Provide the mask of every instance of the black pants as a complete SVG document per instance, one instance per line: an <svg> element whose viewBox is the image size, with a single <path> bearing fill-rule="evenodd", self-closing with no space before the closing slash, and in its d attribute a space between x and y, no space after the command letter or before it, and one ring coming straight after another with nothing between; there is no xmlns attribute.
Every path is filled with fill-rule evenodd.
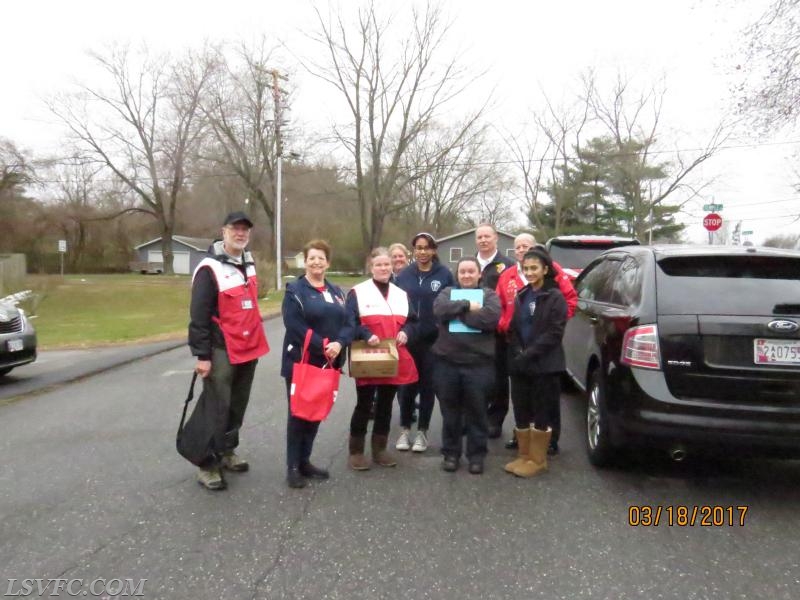
<svg viewBox="0 0 800 600"><path fill-rule="evenodd" d="M486 409L488 396L493 391L495 369L493 364L461 365L453 363L438 356L435 368L435 387L443 420L442 439L442 453L446 456L459 457L462 453L462 437L465 429L467 438L466 457L471 460L485 456L487 452L488 422Z"/></svg>
<svg viewBox="0 0 800 600"><path fill-rule="evenodd" d="M436 357L431 351L432 343L420 343L413 345L409 345L408 349L414 360L418 372L419 380L414 383L400 386L398 393L401 427L406 428L411 428L415 399L419 393L420 403L418 430L428 430L435 402L435 395L433 379L433 365Z"/></svg>
<svg viewBox="0 0 800 600"><path fill-rule="evenodd" d="M368 423L370 416L372 402L375 401L375 412L372 431L373 435L388 435L390 430L393 400L398 387L397 385L362 385L356 387L357 401L350 423L350 435L356 437L362 437L366 435Z"/></svg>
<svg viewBox="0 0 800 600"><path fill-rule="evenodd" d="M527 428L533 423L537 429L544 430L552 428L551 444L556 444L560 436L561 421L560 416L560 373L547 373L534 376L511 376L511 392L516 426L520 429Z"/></svg>
<svg viewBox="0 0 800 600"><path fill-rule="evenodd" d="M205 402L212 398L215 407L217 426L215 436L214 447L223 452L234 450L238 446L239 433L249 401L255 370L258 360L232 365L224 348L212 348L211 370L208 376L202 379L203 387L201 394L206 396ZM213 464L215 459L209 459L205 466Z"/></svg>
<svg viewBox="0 0 800 600"><path fill-rule="evenodd" d="M501 428L509 409L509 380L507 350L508 344L504 335L496 335L495 368L495 385L490 396L489 401L488 413L489 423Z"/></svg>
<svg viewBox="0 0 800 600"><path fill-rule="evenodd" d="M291 378L287 376L286 380L287 398L287 411L288 415L287 424L287 452L286 456L287 468L295 468L301 465L309 463L314 441L319 428L320 422L316 421L309 421L291 415L290 402Z"/></svg>

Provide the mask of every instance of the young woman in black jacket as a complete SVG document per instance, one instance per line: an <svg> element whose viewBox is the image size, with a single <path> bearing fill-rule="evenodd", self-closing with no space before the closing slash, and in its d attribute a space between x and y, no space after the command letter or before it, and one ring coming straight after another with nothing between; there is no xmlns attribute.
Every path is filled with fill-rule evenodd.
<svg viewBox="0 0 800 600"><path fill-rule="evenodd" d="M518 458L505 466L505 470L521 477L532 477L547 468L547 456L553 429L559 420L560 374L566 368L562 341L567 315L567 304L555 280L555 274L549 254L544 249L534 248L525 254L522 261L522 272L528 283L517 294L510 330L509 370L511 378L511 393L516 425L515 434L518 441Z"/></svg>

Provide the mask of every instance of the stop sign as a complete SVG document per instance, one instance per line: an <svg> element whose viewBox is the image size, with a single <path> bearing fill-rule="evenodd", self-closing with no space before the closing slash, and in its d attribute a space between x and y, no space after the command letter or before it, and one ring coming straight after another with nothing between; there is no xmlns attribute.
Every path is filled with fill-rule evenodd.
<svg viewBox="0 0 800 600"><path fill-rule="evenodd" d="M721 228L722 222L722 218L719 214L715 213L709 213L704 217L703 222L703 226L709 231L716 231Z"/></svg>

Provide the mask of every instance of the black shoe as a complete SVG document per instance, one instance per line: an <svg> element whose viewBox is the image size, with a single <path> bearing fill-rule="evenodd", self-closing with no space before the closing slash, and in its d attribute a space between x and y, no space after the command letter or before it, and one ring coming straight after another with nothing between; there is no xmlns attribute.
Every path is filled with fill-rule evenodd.
<svg viewBox="0 0 800 600"><path fill-rule="evenodd" d="M445 456L442 463L442 469L447 472L455 472L459 467L459 458L450 456Z"/></svg>
<svg viewBox="0 0 800 600"><path fill-rule="evenodd" d="M554 456L559 454L559 449L557 444L552 444L548 446L547 455L550 456Z"/></svg>
<svg viewBox="0 0 800 600"><path fill-rule="evenodd" d="M502 433L502 429L500 425L489 424L487 432L488 438L492 439L496 439L500 437Z"/></svg>
<svg viewBox="0 0 800 600"><path fill-rule="evenodd" d="M319 468L315 466L310 462L306 462L301 464L299 468L300 473L305 477L309 478L318 479L328 479L330 475L326 469Z"/></svg>
<svg viewBox="0 0 800 600"><path fill-rule="evenodd" d="M474 474L482 474L484 469L483 461L477 460L473 460L475 461L470 461L468 469L469 473Z"/></svg>
<svg viewBox="0 0 800 600"><path fill-rule="evenodd" d="M287 483L290 488L302 488L306 487L307 483L306 479L303 475L298 467L290 467L287 472Z"/></svg>
<svg viewBox="0 0 800 600"><path fill-rule="evenodd" d="M516 436L515 436L505 442L504 446L506 449L513 450L518 449L518 442Z"/></svg>

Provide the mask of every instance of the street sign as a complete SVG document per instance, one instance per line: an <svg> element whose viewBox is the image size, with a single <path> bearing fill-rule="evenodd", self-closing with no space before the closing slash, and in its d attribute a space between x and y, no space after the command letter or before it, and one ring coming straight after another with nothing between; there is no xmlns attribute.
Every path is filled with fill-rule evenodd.
<svg viewBox="0 0 800 600"><path fill-rule="evenodd" d="M721 204L714 204L713 203L709 204L703 205L703 210L705 211L714 212L719 211L723 209L723 205Z"/></svg>
<svg viewBox="0 0 800 600"><path fill-rule="evenodd" d="M712 212L706 215L703 220L703 226L709 231L717 231L722 225L722 217L718 214Z"/></svg>
<svg viewBox="0 0 800 600"><path fill-rule="evenodd" d="M58 251L61 253L65 253L67 250L67 241L65 240L58 240Z"/></svg>
<svg viewBox="0 0 800 600"><path fill-rule="evenodd" d="M753 231L752 230L742 231L742 235L752 235L753 233Z"/></svg>

